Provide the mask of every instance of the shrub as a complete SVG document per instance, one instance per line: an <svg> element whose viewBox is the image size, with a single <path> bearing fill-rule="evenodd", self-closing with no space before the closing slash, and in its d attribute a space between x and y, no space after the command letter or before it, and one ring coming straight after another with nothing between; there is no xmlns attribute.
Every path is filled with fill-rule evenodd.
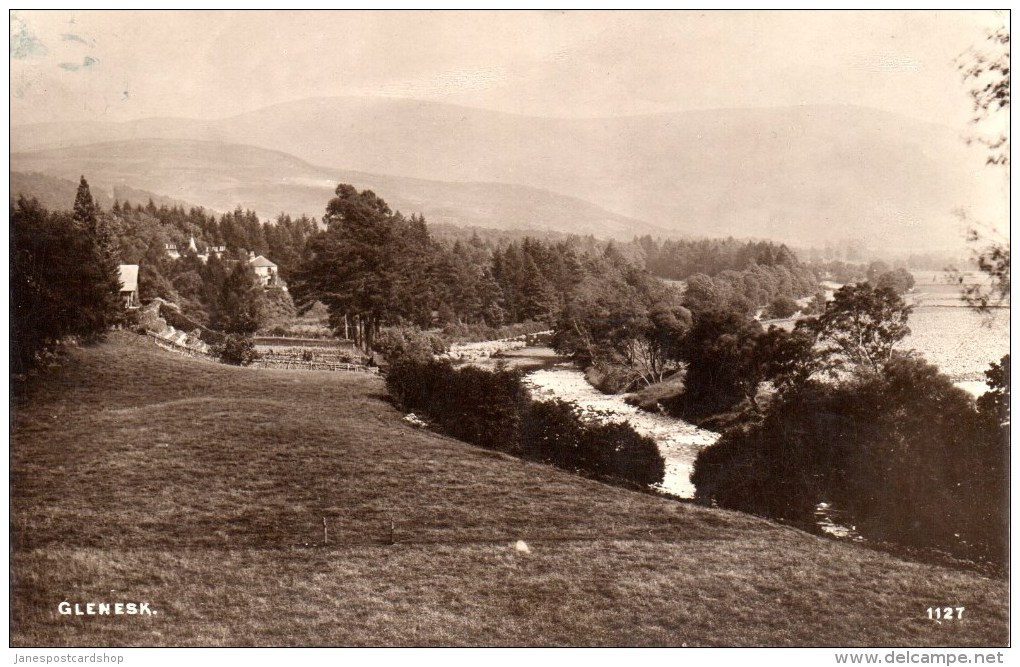
<svg viewBox="0 0 1020 667"><path fill-rule="evenodd" d="M141 325L140 311L137 309L131 309L133 310L128 310L123 313L120 325L122 328L133 331L138 330Z"/></svg>
<svg viewBox="0 0 1020 667"><path fill-rule="evenodd" d="M622 481L643 487L661 482L664 476L664 461L654 441L638 434L628 425L619 423L599 424L586 422L579 418L573 406L561 401L545 402L533 401L527 407L521 452L524 457L540 461L573 471L587 474L599 479Z"/></svg>
<svg viewBox="0 0 1020 667"><path fill-rule="evenodd" d="M665 470L665 462L655 442L649 438L640 435L627 424L612 423L597 425L587 425L585 429L585 444L592 449L602 450L609 465L596 473L609 479L618 478L642 486L657 484L663 481Z"/></svg>
<svg viewBox="0 0 1020 667"><path fill-rule="evenodd" d="M581 466L582 429L574 409L568 404L558 400L550 402L533 401L529 406L526 417L523 422L521 454L526 458L547 463L572 470L579 470Z"/></svg>
<svg viewBox="0 0 1020 667"><path fill-rule="evenodd" d="M520 449L520 433L523 408L529 398L521 380L522 372L506 369L498 369L493 372L469 366L454 371L447 376L449 383L440 387L443 411L441 422L445 431L452 436L472 443L506 452L517 453Z"/></svg>
<svg viewBox="0 0 1020 667"><path fill-rule="evenodd" d="M769 319L780 319L792 317L799 309L798 304L792 299L786 296L779 296L771 301L764 311L763 316Z"/></svg>
<svg viewBox="0 0 1020 667"><path fill-rule="evenodd" d="M642 379L638 371L626 364L606 361L599 361L586 369L585 376L589 383L601 392L608 394L615 394L623 392L632 387Z"/></svg>
<svg viewBox="0 0 1020 667"><path fill-rule="evenodd" d="M901 295L913 288L915 284L915 280L912 274L907 270L903 268L899 268L879 275L875 281L876 288L889 288L897 294Z"/></svg>
<svg viewBox="0 0 1020 667"><path fill-rule="evenodd" d="M521 410L527 396L518 371L503 369L492 372L472 367L454 370L449 361L421 360L404 355L391 365L386 378L387 386L391 393L406 409L424 412L449 435L478 445L509 452L519 450Z"/></svg>
<svg viewBox="0 0 1020 667"><path fill-rule="evenodd" d="M448 349L440 337L430 333L422 331L416 327L390 327L384 329L376 336L373 346L375 350L381 352L391 363L405 356L421 361L427 361L437 354L445 353Z"/></svg>
<svg viewBox="0 0 1020 667"><path fill-rule="evenodd" d="M242 366L246 366L256 360L259 356L255 349L254 341L249 337L234 335L228 335L223 343L214 347L214 353L225 363Z"/></svg>

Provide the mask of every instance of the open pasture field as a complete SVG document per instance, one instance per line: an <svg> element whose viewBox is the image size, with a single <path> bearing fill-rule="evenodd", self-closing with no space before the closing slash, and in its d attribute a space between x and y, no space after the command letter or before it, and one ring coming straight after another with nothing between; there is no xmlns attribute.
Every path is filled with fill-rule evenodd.
<svg viewBox="0 0 1020 667"><path fill-rule="evenodd" d="M916 307L937 307L935 306L965 308L966 304L961 298L961 285L952 281L946 271L920 270L912 270L911 272L916 282L910 297ZM980 272L971 271L963 274L964 284L969 285L984 285L988 283L988 277ZM1004 305L1009 306L1008 298Z"/></svg>
<svg viewBox="0 0 1020 667"><path fill-rule="evenodd" d="M11 450L11 642L12 646L564 645L667 645L988 646L1008 643L1008 583L969 572L904 561L890 555L813 536L747 515L704 508L604 485L542 465L514 459L408 426L385 398L381 379L357 374L236 368L191 360L153 348L132 334L116 333L102 346L71 349L59 367L14 386ZM58 613L60 602L148 602L153 616L69 616ZM932 605L965 606L964 621L939 623L926 618ZM530 554L513 549L518 539L526 540Z"/></svg>
<svg viewBox="0 0 1020 667"><path fill-rule="evenodd" d="M996 362L1010 350L1010 311L1008 300L1003 308L996 308L988 315L977 314L967 307L960 297L960 286L946 281L946 273L935 271L913 271L916 283L909 297L915 307L909 321L911 333L903 342L903 347L916 349L956 382L985 380L984 372L992 362ZM967 282L980 281L978 274L967 274Z"/></svg>
<svg viewBox="0 0 1020 667"><path fill-rule="evenodd" d="M1009 328L1009 309L996 310L989 318L963 308L929 307L916 307L909 320L911 334L902 342L902 348L914 348L956 382L985 380L984 371L988 369L990 363L998 361L1010 351Z"/></svg>

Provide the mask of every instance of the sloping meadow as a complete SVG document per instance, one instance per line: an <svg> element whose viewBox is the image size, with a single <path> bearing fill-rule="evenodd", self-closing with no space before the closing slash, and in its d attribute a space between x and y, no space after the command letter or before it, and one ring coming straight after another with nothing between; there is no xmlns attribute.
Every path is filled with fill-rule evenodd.
<svg viewBox="0 0 1020 667"><path fill-rule="evenodd" d="M101 346L71 349L58 366L14 386L11 452L11 642L12 646L570 645L827 645L834 646L1001 645L1008 642L1007 583L970 573L903 561L886 554L825 540L744 514L702 508L630 491L412 427L388 401L382 379L356 374L236 368L180 357L154 348L143 338L120 332ZM62 615L60 603L145 602L151 615ZM924 611L934 605L966 607L964 621L935 623ZM530 553L514 550L516 540L526 540Z"/></svg>

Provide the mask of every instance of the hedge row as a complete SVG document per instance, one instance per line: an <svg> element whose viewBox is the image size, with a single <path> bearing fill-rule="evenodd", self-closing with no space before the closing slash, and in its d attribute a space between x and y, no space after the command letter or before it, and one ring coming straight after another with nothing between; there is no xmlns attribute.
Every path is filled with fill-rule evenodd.
<svg viewBox="0 0 1020 667"><path fill-rule="evenodd" d="M522 373L503 368L494 372L472 367L455 368L447 361L402 358L391 365L386 378L388 390L404 409L427 417L448 435L477 445L556 466L606 481L623 482L643 487L661 482L664 475L664 461L654 441L638 434L627 424L595 424L581 420L570 405L562 402L542 402L532 400L522 382Z"/></svg>

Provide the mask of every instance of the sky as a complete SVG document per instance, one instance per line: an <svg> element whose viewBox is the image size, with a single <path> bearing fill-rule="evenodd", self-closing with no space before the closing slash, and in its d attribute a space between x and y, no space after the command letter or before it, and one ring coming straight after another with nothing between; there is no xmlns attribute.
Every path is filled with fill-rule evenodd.
<svg viewBox="0 0 1020 667"><path fill-rule="evenodd" d="M222 118L278 103L316 97L371 95L423 99L528 115L570 117L599 117L700 109L854 103L955 127L965 126L971 114L970 102L954 59L969 48L981 46L987 32L1009 19L997 12L764 11L580 12L544 11L496 12L76 11L12 11L11 16L11 123L17 124L55 120L126 120L156 116Z"/></svg>

